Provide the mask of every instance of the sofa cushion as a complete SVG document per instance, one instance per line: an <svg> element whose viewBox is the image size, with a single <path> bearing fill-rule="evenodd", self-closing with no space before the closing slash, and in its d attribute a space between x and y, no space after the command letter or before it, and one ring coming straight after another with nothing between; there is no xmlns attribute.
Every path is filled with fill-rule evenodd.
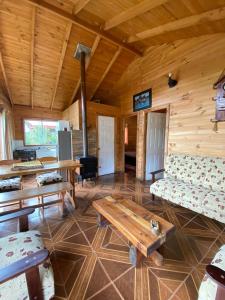
<svg viewBox="0 0 225 300"><path fill-rule="evenodd" d="M192 185L182 181L169 178L165 178L157 181L150 186L150 192L157 196L158 196L177 204L188 208L201 213L202 211L202 203L209 192L205 187Z"/></svg>
<svg viewBox="0 0 225 300"><path fill-rule="evenodd" d="M0 239L0 269L9 265L12 263L44 248L40 233L39 231L28 231L14 234ZM25 299L29 299L27 287L25 273L13 279L8 281L0 285L0 299L12 299L12 290L14 295L13 299L18 300ZM39 271L42 285L43 289L44 299L49 299L54 296L54 281L52 269L50 263L47 262L39 266Z"/></svg>
<svg viewBox="0 0 225 300"><path fill-rule="evenodd" d="M207 170L211 167L208 162L209 162L209 158L205 157L196 156L192 156L181 154L171 154L167 156L166 160L165 173L165 177L169 177L193 184L198 185L204 185Z"/></svg>
<svg viewBox="0 0 225 300"><path fill-rule="evenodd" d="M203 184L213 190L225 192L225 158L209 158L208 161L208 165L209 167L207 169L205 179Z"/></svg>
<svg viewBox="0 0 225 300"><path fill-rule="evenodd" d="M16 177L12 178L0 180L0 192L4 192L8 191L19 190L21 187L21 181L20 177Z"/></svg>
<svg viewBox="0 0 225 300"><path fill-rule="evenodd" d="M56 172L50 172L52 173L48 173L42 174L37 176L36 179L38 183L38 184L43 185L45 185L53 183L61 182L63 179L63 177L59 174Z"/></svg>
<svg viewBox="0 0 225 300"><path fill-rule="evenodd" d="M200 287L199 292L198 300L212 300L216 298L217 287L217 283L215 282L207 276L207 273L204 277ZM216 266L225 271L225 246L224 244L216 254L214 258L211 263L211 264Z"/></svg>
<svg viewBox="0 0 225 300"><path fill-rule="evenodd" d="M221 222L225 223L225 194L224 192L214 191L211 190L206 196L203 202L203 213L207 216L211 218L213 218Z"/></svg>

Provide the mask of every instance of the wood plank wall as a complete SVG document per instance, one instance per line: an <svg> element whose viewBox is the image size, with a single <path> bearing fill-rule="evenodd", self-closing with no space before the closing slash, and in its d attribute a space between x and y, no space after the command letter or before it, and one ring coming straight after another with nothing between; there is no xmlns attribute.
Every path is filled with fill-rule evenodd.
<svg viewBox="0 0 225 300"><path fill-rule="evenodd" d="M49 109L39 108L32 109L28 107L18 105L14 105L13 111L14 113L14 118L15 138L17 140L23 140L23 120L26 119L36 119L55 120L61 120L62 118L62 112L56 111L50 111Z"/></svg>
<svg viewBox="0 0 225 300"><path fill-rule="evenodd" d="M129 144L125 145L125 150L128 151L136 151L137 135L137 116L133 117L126 118L125 123L127 124L128 128L128 143Z"/></svg>
<svg viewBox="0 0 225 300"><path fill-rule="evenodd" d="M154 47L142 58L135 60L129 67L118 83L115 88L115 93L112 101L116 102L120 102L123 115L132 114L132 95L150 87L153 89L153 108L170 105L169 135L168 142L168 152L185 153L196 155L221 156L225 156L225 123L220 123L218 133L213 132L213 125L209 120L215 116L215 103L210 99L217 94L212 87L225 67L225 34L219 34L217 35L212 35L174 42L173 44ZM178 80L178 85L174 88L170 89L167 84L168 77L167 76L171 71Z"/></svg>

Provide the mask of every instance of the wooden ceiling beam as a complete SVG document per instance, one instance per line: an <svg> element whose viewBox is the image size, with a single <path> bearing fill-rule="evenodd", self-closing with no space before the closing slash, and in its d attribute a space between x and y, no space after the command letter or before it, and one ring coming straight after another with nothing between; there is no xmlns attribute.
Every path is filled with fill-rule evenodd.
<svg viewBox="0 0 225 300"><path fill-rule="evenodd" d="M25 2L45 10L51 13L60 17L65 20L70 21L75 25L76 25L88 31L98 35L102 38L103 38L114 44L127 50L138 56L142 56L142 52L128 45L107 33L100 29L96 26L91 25L88 23L80 19L76 16L61 9L42 0L22 0L25 1Z"/></svg>
<svg viewBox="0 0 225 300"><path fill-rule="evenodd" d="M89 0L79 0L75 5L73 12L74 14L78 14L80 11L84 9L86 5L91 1Z"/></svg>
<svg viewBox="0 0 225 300"><path fill-rule="evenodd" d="M120 46L119 49L117 51L114 55L112 59L106 69L99 81L92 94L90 98L92 100L100 86L105 78L109 72L111 68L120 54L122 50L122 49Z"/></svg>
<svg viewBox="0 0 225 300"><path fill-rule="evenodd" d="M12 106L14 105L12 97L10 88L9 87L8 79L6 73L4 64L2 54L0 51L0 66L2 70L3 77L5 82L5 87L6 87L10 102Z"/></svg>
<svg viewBox="0 0 225 300"><path fill-rule="evenodd" d="M98 46L101 39L100 35L99 37L98 35L95 39L91 49L91 53L87 60L85 67L86 72L87 71L91 61L91 59L93 56ZM69 104L71 105L74 101L76 95L80 87L81 82L81 78L80 77L75 88L73 92L73 94L71 100Z"/></svg>
<svg viewBox="0 0 225 300"><path fill-rule="evenodd" d="M32 110L34 107L34 64L35 56L34 58L35 37L35 32L36 14L36 7L33 7L32 13L31 28L31 52L30 57L31 61L30 74L30 88L31 104Z"/></svg>
<svg viewBox="0 0 225 300"><path fill-rule="evenodd" d="M149 38L162 34L181 29L200 24L207 22L211 22L220 20L225 18L225 7L224 7L212 10L199 14L188 17L183 18L178 20L167 23L163 25L159 26L153 28L136 34L137 35L131 36L129 37L128 42L130 43Z"/></svg>
<svg viewBox="0 0 225 300"><path fill-rule="evenodd" d="M130 20L131 19L136 17L147 12L154 8L164 4L169 1L167 0L145 0L135 5L119 14L110 19L106 22L104 26L104 30L108 30Z"/></svg>
<svg viewBox="0 0 225 300"><path fill-rule="evenodd" d="M50 107L51 111L53 108L53 107L56 95L58 86L61 73L65 56L67 47L69 40L70 35L72 27L72 23L70 21L67 25L65 37L64 39L59 63L58 68L56 79L55 87L54 88L53 95Z"/></svg>

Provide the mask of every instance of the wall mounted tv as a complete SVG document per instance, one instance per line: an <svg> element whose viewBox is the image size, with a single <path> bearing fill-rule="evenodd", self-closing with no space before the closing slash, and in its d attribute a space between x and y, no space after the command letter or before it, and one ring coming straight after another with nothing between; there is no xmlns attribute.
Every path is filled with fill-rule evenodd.
<svg viewBox="0 0 225 300"><path fill-rule="evenodd" d="M150 108L151 108L152 104L152 89L149 89L134 95L133 98L133 110L134 112L145 109Z"/></svg>

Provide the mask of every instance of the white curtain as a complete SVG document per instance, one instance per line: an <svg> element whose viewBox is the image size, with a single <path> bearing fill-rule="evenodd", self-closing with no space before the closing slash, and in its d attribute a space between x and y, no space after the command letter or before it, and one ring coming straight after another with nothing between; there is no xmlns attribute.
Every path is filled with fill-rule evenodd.
<svg viewBox="0 0 225 300"><path fill-rule="evenodd" d="M12 159L13 157L12 143L13 139L13 122L12 115L11 111L8 111L4 109L0 114L0 159L3 160L8 159Z"/></svg>

